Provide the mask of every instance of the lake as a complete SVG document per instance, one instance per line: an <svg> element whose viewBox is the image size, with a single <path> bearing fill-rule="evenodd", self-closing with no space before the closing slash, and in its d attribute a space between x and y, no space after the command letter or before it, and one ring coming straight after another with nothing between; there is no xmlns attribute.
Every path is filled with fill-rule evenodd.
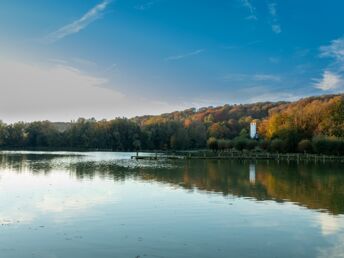
<svg viewBox="0 0 344 258"><path fill-rule="evenodd" d="M130 160L131 153L91 152L87 153L69 152L0 152L0 258L26 258L30 257L53 258L175 257L321 257L344 257L344 164L300 163L250 162L190 160L168 161L143 161Z"/></svg>

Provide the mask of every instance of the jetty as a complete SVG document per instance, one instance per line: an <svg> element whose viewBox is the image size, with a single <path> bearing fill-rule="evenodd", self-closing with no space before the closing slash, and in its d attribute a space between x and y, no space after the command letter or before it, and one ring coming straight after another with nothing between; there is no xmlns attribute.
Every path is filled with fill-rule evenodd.
<svg viewBox="0 0 344 258"><path fill-rule="evenodd" d="M201 151L199 152L178 152L172 153L166 152L151 154L138 154L131 157L131 159L142 160L273 160L278 161L317 162L337 162L344 163L344 156L329 155L325 155L302 153L277 153L243 152L217 152Z"/></svg>

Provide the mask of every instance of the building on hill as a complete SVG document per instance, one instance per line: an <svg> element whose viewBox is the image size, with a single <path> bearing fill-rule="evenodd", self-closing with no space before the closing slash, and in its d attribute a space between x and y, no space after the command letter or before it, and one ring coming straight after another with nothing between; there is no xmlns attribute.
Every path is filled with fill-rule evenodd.
<svg viewBox="0 0 344 258"><path fill-rule="evenodd" d="M256 139L258 138L257 129L257 123L253 121L253 122L250 123L250 138L252 139Z"/></svg>

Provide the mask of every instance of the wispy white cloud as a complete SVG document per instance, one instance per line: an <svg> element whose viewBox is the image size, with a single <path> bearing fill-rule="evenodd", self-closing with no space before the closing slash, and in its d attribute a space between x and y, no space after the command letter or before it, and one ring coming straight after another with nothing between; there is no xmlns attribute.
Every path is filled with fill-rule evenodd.
<svg viewBox="0 0 344 258"><path fill-rule="evenodd" d="M233 73L235 74L228 74L222 77L222 81L229 82L247 82L247 83L263 81L268 82L266 81L275 82L281 81L281 77L277 75L271 74L237 74Z"/></svg>
<svg viewBox="0 0 344 258"><path fill-rule="evenodd" d="M82 58L76 57L72 58L64 59L52 58L48 59L49 62L53 64L58 64L64 66L73 66L92 67L96 67L97 65L97 63L93 61Z"/></svg>
<svg viewBox="0 0 344 258"><path fill-rule="evenodd" d="M249 16L246 17L246 19L253 20L257 20L256 11L255 7L252 4L250 0L240 0L240 1L245 8L249 11Z"/></svg>
<svg viewBox="0 0 344 258"><path fill-rule="evenodd" d="M257 74L253 76L254 80L259 81L279 81L281 80L280 76L269 74Z"/></svg>
<svg viewBox="0 0 344 258"><path fill-rule="evenodd" d="M257 88L256 91L254 88L250 89L248 89L250 94L251 94L246 101L250 103L262 102L269 101L275 102L280 101L294 101L304 96L296 95L292 93L288 92L279 92L277 91L271 92L271 89L264 89L262 86L261 88Z"/></svg>
<svg viewBox="0 0 344 258"><path fill-rule="evenodd" d="M66 63L50 61L45 65L41 62L38 64L27 61L20 61L5 59L0 59L0 99L0 119L8 123L20 121L46 120L57 121L70 121L79 117L94 117L98 119L111 119L115 117L131 117L139 115L152 114L159 114L169 112L176 110L186 109L187 105L172 100L157 98L151 97L144 99L137 95L125 91L121 80L110 79L108 76L118 73L116 65L109 66L108 73L102 72L98 76L90 74L83 70L73 67L73 62ZM161 101L165 102L163 105Z"/></svg>
<svg viewBox="0 0 344 258"><path fill-rule="evenodd" d="M331 42L329 45L320 47L320 56L323 57L328 57L336 59L335 60L335 64L333 65L337 65L340 70L344 70L344 37L340 38L339 38L332 41Z"/></svg>
<svg viewBox="0 0 344 258"><path fill-rule="evenodd" d="M264 42L261 40L253 40L255 41L251 41L244 44L245 43L238 45L225 45L220 47L223 49L229 50L245 48L249 48L253 46L258 45Z"/></svg>
<svg viewBox="0 0 344 258"><path fill-rule="evenodd" d="M170 61L183 59L189 57L198 55L205 51L205 49L200 49L187 53L174 56L167 57L165 60Z"/></svg>
<svg viewBox="0 0 344 258"><path fill-rule="evenodd" d="M114 64L112 64L106 68L105 69L103 72L104 73L109 73L111 71L116 70L118 73L119 69L118 66L115 62Z"/></svg>
<svg viewBox="0 0 344 258"><path fill-rule="evenodd" d="M76 57L74 58L72 58L73 63L77 64L78 65L89 67L93 67L97 66L97 63L93 61L87 59Z"/></svg>
<svg viewBox="0 0 344 258"><path fill-rule="evenodd" d="M66 64L69 62L66 60L54 58L51 58L47 60L50 62L56 64Z"/></svg>
<svg viewBox="0 0 344 258"><path fill-rule="evenodd" d="M269 3L268 6L269 12L271 16L276 17L277 15L276 3Z"/></svg>
<svg viewBox="0 0 344 258"><path fill-rule="evenodd" d="M329 45L323 46L320 47L320 57L324 57L331 58L327 68L325 68L321 79L315 79L314 87L326 91L336 91L344 89L344 81L343 77L344 67L344 37L342 37L331 41Z"/></svg>
<svg viewBox="0 0 344 258"><path fill-rule="evenodd" d="M326 70L326 72L325 70L321 79L315 79L314 87L322 90L325 91L335 90L343 87L344 85L344 81L342 77L340 75L330 71Z"/></svg>
<svg viewBox="0 0 344 258"><path fill-rule="evenodd" d="M79 32L84 29L89 25L100 18L101 18L104 12L112 1L113 0L103 0L102 2L95 6L81 17L81 18L69 24L64 26L56 31L50 34L46 39L47 43L52 43L62 39L68 36Z"/></svg>
<svg viewBox="0 0 344 258"><path fill-rule="evenodd" d="M306 48L300 48L298 49L294 52L293 57L298 59L306 57L311 53L311 50Z"/></svg>
<svg viewBox="0 0 344 258"><path fill-rule="evenodd" d="M231 73L232 74L227 74L221 77L220 79L225 82L230 82L234 81L234 82L238 81L242 81L246 80L251 76L249 76L245 74Z"/></svg>
<svg viewBox="0 0 344 258"><path fill-rule="evenodd" d="M272 24L272 31L277 34L281 33L282 32L281 27L279 24Z"/></svg>
<svg viewBox="0 0 344 258"><path fill-rule="evenodd" d="M126 96L120 92L110 88L108 79L89 75L69 65L56 64L51 66L38 66L34 64L16 61L0 60L0 90L5 93L0 96L0 115L2 119L18 120L29 119L51 118L63 119L62 113L69 120L80 116L91 117L90 114L95 114L99 111L105 111L108 109L114 111L114 104L124 100ZM14 98L19 102L15 106ZM21 92L20 97L17 92Z"/></svg>
<svg viewBox="0 0 344 258"><path fill-rule="evenodd" d="M274 2L270 3L268 3L268 7L269 13L272 19L272 21L271 28L274 33L278 34L282 32L281 25L279 24L277 10L277 4Z"/></svg>
<svg viewBox="0 0 344 258"><path fill-rule="evenodd" d="M277 57L270 57L269 56L268 61L273 64L277 64L280 63L280 59Z"/></svg>
<svg viewBox="0 0 344 258"><path fill-rule="evenodd" d="M143 11L148 9L152 7L157 1L158 0L152 0L148 1L142 2L136 5L135 8L135 9Z"/></svg>
<svg viewBox="0 0 344 258"><path fill-rule="evenodd" d="M289 88L276 86L272 87L266 86L265 83L260 83L256 82L255 84L244 85L239 87L232 88L230 92L229 98L235 99L235 103L250 103L270 101L291 101L299 99L305 95L301 91L295 90L291 92ZM223 93L224 96L227 93Z"/></svg>

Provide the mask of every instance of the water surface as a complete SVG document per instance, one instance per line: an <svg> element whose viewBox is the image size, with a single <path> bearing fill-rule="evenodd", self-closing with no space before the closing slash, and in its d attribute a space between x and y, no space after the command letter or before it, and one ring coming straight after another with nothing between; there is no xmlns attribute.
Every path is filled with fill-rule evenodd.
<svg viewBox="0 0 344 258"><path fill-rule="evenodd" d="M155 257L340 257L344 257L344 166L339 164L308 164L261 162L256 163L225 161L138 161L130 160L131 153L1 152L0 157L0 257L9 258L72 258Z"/></svg>

